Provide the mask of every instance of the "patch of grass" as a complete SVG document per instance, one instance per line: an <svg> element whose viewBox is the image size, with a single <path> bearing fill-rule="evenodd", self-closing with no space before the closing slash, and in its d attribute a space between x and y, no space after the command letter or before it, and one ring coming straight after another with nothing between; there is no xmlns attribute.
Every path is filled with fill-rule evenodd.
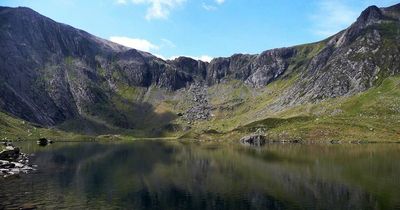
<svg viewBox="0 0 400 210"><path fill-rule="evenodd" d="M123 99L133 102L131 101L136 101L140 100L143 96L146 90L146 88L142 87L135 87L129 86L125 84L119 83L117 89L117 94L123 98Z"/></svg>
<svg viewBox="0 0 400 210"><path fill-rule="evenodd" d="M398 21L387 21L385 22L384 22L375 26L382 34L385 38L394 40L399 38L400 32L399 27L400 29L400 23L399 25Z"/></svg>
<svg viewBox="0 0 400 210"><path fill-rule="evenodd" d="M276 128L289 124L299 123L304 122L308 122L312 120L312 117L304 116L295 116L297 117L285 118L269 118L258 121L253 122L244 126L243 126L233 130L237 131L254 132L260 128L267 130L273 129Z"/></svg>
<svg viewBox="0 0 400 210"><path fill-rule="evenodd" d="M296 50L297 50L296 55L295 57L291 59L290 64L288 68L288 72L291 72L295 70L300 71L306 68L305 64L324 49L326 45L326 41L323 41L319 42L295 46Z"/></svg>
<svg viewBox="0 0 400 210"><path fill-rule="evenodd" d="M243 82L236 80L230 80L229 82L217 84L209 88L208 91L209 98L211 99L210 104L216 106L220 106L225 104L234 103L238 101L245 100L248 98L251 93L251 90L246 86L245 86Z"/></svg>

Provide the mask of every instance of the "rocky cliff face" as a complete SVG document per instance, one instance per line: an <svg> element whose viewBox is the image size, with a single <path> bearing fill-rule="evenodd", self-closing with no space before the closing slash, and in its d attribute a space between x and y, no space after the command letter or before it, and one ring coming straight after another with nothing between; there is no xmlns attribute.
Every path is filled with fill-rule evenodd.
<svg viewBox="0 0 400 210"><path fill-rule="evenodd" d="M78 112L77 106L73 99L79 91L81 95L87 94L84 87L75 91L69 81L68 65L65 61L70 57L80 58L83 62L79 65L82 74L89 74L88 66L95 66L95 57L99 54L103 56L109 56L112 52L126 50L125 48L115 44L95 37L85 32L66 25L57 23L27 8L7 8L1 7L0 12L0 61L1 71L0 76L1 108L17 116L39 123L49 125L61 122L67 118L76 116Z"/></svg>
<svg viewBox="0 0 400 210"><path fill-rule="evenodd" d="M400 63L400 39L399 4L392 7L380 9L375 6L371 6L364 11L354 24L347 29L328 39L323 49L310 60L306 66L306 70L301 73L301 80L296 83L288 92L284 98L285 103L290 103L290 104L322 100L322 99L348 95L363 91L382 81L383 78L400 73Z"/></svg>
<svg viewBox="0 0 400 210"><path fill-rule="evenodd" d="M69 119L77 117L88 112L94 104L105 104L109 102L118 84L147 87L153 84L162 87L173 90L185 87L187 83L193 81L193 63L198 63L198 75L204 74L205 64L189 59L178 59L174 62L168 63L148 53L126 48L116 44L96 37L67 25L55 22L27 8L12 8L0 7L0 14L0 71L1 88L0 107L7 112L36 123L47 125L54 125Z"/></svg>
<svg viewBox="0 0 400 210"><path fill-rule="evenodd" d="M0 7L0 109L21 118L44 125L56 125L71 119L90 116L95 116L107 121L112 118L118 119L113 126L131 128L135 126L129 117L143 111L143 101L137 102L127 101L121 93L122 88L128 89L156 87L170 91L174 91L186 88L193 84L201 84L207 87L233 80L242 81L249 87L258 89L284 77L298 77L294 83L271 108L278 110L286 106L352 94L365 90L380 82L385 77L400 73L400 4L386 8L368 7L349 28L319 43L269 50L257 55L248 55L238 54L225 58L217 58L208 63L183 57L170 61L165 61L145 52L127 48L99 38L67 25L58 23L27 8L14 8ZM115 104L127 105L122 108ZM144 120L145 116L135 117Z"/></svg>
<svg viewBox="0 0 400 210"><path fill-rule="evenodd" d="M259 55L247 55L237 54L227 58L217 58L211 61L207 69L207 76L206 80L208 85L212 85L225 80L236 79L244 81L252 87L261 87L268 84L283 74L287 70L291 58L295 57L296 53L296 48L282 48L280 49L267 50Z"/></svg>

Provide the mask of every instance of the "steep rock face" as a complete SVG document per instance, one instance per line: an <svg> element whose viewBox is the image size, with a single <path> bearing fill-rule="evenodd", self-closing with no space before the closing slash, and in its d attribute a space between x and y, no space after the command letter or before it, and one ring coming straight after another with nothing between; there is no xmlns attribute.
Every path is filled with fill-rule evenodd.
<svg viewBox="0 0 400 210"><path fill-rule="evenodd" d="M400 34L399 30L400 26L398 19L394 19L393 12L390 16L386 16L384 11L395 11L398 5L391 8L384 9L380 9L375 6L371 6L364 11L354 24L347 29L334 36L328 40L326 46L307 64L307 71L301 73L302 77L287 93L284 98L284 104L295 104L319 100L346 95L350 95L359 92L364 91L380 81L387 76L398 74L400 67Z"/></svg>
<svg viewBox="0 0 400 210"><path fill-rule="evenodd" d="M115 51L122 51L126 48L95 37L83 31L75 29L69 26L57 23L40 15L32 10L25 8L11 9L2 7L0 10L0 59L2 87L1 92L2 109L3 109L13 114L35 122L48 125L58 123L63 121L69 117L75 116L77 112L74 102L70 100L71 93L69 90L65 61L66 57L78 57L85 61L88 66L94 66L95 56L100 53L105 56Z"/></svg>
<svg viewBox="0 0 400 210"><path fill-rule="evenodd" d="M131 86L147 87L154 85L172 90L184 87L193 80L191 69L194 62L198 62L199 75L204 76L205 64L191 59L178 60L170 64L150 54L127 48L96 37L73 27L55 22L43 16L28 8L14 8L0 7L0 83L0 108L14 115L33 122L46 125L54 125L69 119L96 112L92 109L95 104L109 104L119 84Z"/></svg>
<svg viewBox="0 0 400 210"><path fill-rule="evenodd" d="M225 77L232 72L228 71L230 70L230 58L216 58L211 61L207 70L207 78L206 76L207 83L208 85L212 85L221 82L221 79L225 78Z"/></svg>
<svg viewBox="0 0 400 210"><path fill-rule="evenodd" d="M252 87L261 87L266 85L275 80L286 71L289 65L290 59L296 55L296 48L282 48L280 49L267 50L259 55L249 55L237 54L227 58L217 58L211 61L212 62L208 65L207 76L207 84L212 85L228 79L235 79L244 81Z"/></svg>
<svg viewBox="0 0 400 210"><path fill-rule="evenodd" d="M199 60L195 60L190 58L184 57L179 57L175 59L171 61L170 60L171 66L172 65L181 71L191 76L195 79L199 81L201 81L205 79L207 74L207 69L208 63Z"/></svg>
<svg viewBox="0 0 400 210"><path fill-rule="evenodd" d="M148 87L153 84L167 89L174 90L185 87L187 82L191 82L193 80L191 72L184 72L189 68L184 65L191 65L191 63L180 62L176 62L173 64L182 65L178 68L172 64L150 55L143 56L143 54L133 49L127 51L117 54L115 58L116 61L107 67L109 75L110 74L117 72L122 76L117 79L121 80L130 86L137 86ZM182 66L186 68L182 71Z"/></svg>
<svg viewBox="0 0 400 210"><path fill-rule="evenodd" d="M245 79L247 83L255 87L261 87L266 85L275 80L284 73L287 69L289 65L290 59L296 55L296 51L295 48L281 48L283 49L278 49L267 51L261 54L255 59L255 63L251 66L253 66L253 71L249 78Z"/></svg>

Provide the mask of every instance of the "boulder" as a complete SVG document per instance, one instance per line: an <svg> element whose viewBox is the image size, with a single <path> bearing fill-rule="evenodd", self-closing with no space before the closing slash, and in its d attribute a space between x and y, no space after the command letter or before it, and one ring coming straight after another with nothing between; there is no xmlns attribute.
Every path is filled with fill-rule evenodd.
<svg viewBox="0 0 400 210"><path fill-rule="evenodd" d="M45 146L49 144L51 144L54 142L51 140L49 140L45 138L40 138L37 142L37 144L41 146Z"/></svg>
<svg viewBox="0 0 400 210"><path fill-rule="evenodd" d="M240 142L245 145L256 146L262 146L266 144L267 140L266 136L259 134L253 134L251 135L245 136L240 139Z"/></svg>
<svg viewBox="0 0 400 210"><path fill-rule="evenodd" d="M0 152L0 160L14 160L18 159L18 158L20 155L20 149L17 147L7 146L6 149Z"/></svg>
<svg viewBox="0 0 400 210"><path fill-rule="evenodd" d="M18 147L15 147L10 144L10 145L5 148L5 150L1 151L0 154L0 176L6 177L20 174L21 173L27 173L30 171L32 171L36 169L28 165L29 162L28 155L22 153Z"/></svg>

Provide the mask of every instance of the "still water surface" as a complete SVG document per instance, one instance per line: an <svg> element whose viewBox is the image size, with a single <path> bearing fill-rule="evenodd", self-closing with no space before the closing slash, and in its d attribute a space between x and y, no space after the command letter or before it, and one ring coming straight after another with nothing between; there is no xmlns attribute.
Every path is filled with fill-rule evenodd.
<svg viewBox="0 0 400 210"><path fill-rule="evenodd" d="M38 165L38 171L18 178L0 178L0 209L18 208L23 205L34 205L41 209L177 209L358 209L400 209L400 144L329 145L274 144L259 148L254 148L231 144L172 142L168 141L136 141L134 142L104 143L58 143L45 147L40 147L31 142L18 145L27 153L33 153L32 162Z"/></svg>

